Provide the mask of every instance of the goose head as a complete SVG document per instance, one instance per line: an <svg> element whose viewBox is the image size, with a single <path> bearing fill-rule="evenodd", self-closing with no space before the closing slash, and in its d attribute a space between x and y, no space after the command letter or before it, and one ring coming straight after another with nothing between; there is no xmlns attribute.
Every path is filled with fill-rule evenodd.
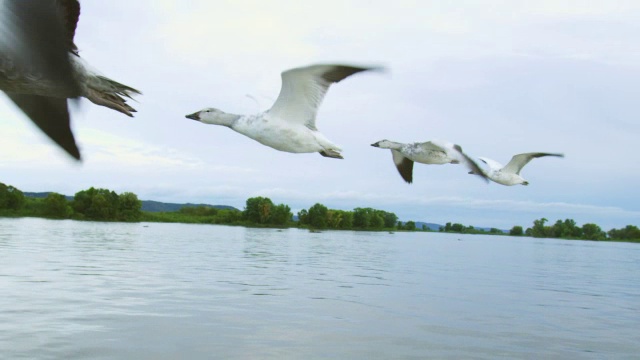
<svg viewBox="0 0 640 360"><path fill-rule="evenodd" d="M192 114L186 115L186 118L198 121L207 124L231 126L232 122L239 116L235 115L226 113L218 109L214 108L206 108Z"/></svg>
<svg viewBox="0 0 640 360"><path fill-rule="evenodd" d="M375 143L371 144L371 146L376 147L382 148L386 148L388 149L392 147L395 143L392 142L388 140L382 140Z"/></svg>

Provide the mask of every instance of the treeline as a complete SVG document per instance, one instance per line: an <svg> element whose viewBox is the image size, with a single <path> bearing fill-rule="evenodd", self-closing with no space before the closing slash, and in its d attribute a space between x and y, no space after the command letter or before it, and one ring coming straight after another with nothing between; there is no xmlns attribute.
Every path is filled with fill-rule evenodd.
<svg viewBox="0 0 640 360"><path fill-rule="evenodd" d="M492 228L488 230L479 229L472 226L467 226L457 223L448 223L443 227L440 228L440 232L447 232L469 234L487 234L536 237L541 238L554 238L603 241L604 240L612 240L640 242L640 229L632 225L628 225L624 228L618 229L612 229L607 232L603 231L597 224L586 223L579 227L573 219L558 220L551 226L545 224L549 221L545 218L534 220L532 227L525 229L521 226L513 226L508 233L496 228Z"/></svg>
<svg viewBox="0 0 640 360"><path fill-rule="evenodd" d="M91 188L76 193L73 200L69 201L65 196L54 192L50 193L44 198L37 198L25 197L22 191L12 186L0 183L0 216L31 216L60 219L137 222L142 218L141 202L135 194L128 192L117 194L111 190Z"/></svg>
<svg viewBox="0 0 640 360"><path fill-rule="evenodd" d="M439 232L448 232L468 234L490 234L503 235L506 233L499 229L495 228L491 228L487 231L470 225L469 226L465 226L459 223L454 223L448 222L444 227L440 227Z"/></svg>
<svg viewBox="0 0 640 360"><path fill-rule="evenodd" d="M330 209L321 204L315 204L308 209L304 209L298 212L298 221L294 221L292 212L289 206L284 204L276 204L270 199L266 197L253 197L246 200L245 208L241 211L216 209L211 207L202 206L194 207L184 207L176 212L143 213L143 221L166 222L203 223L268 227L299 227L312 229L361 230L416 230L415 222L411 221L404 223L399 222L397 216L393 213L370 208L357 208L352 211Z"/></svg>
<svg viewBox="0 0 640 360"><path fill-rule="evenodd" d="M640 230L637 226L629 225L620 229L612 229L606 232L599 226L593 223L586 223L579 227L573 219L558 220L552 225L546 225L549 219L541 218L534 221L532 227L528 228L523 232L522 226L514 226L509 233L510 235L519 236L525 235L535 237L572 239L591 240L601 241L605 240L640 241Z"/></svg>
<svg viewBox="0 0 640 360"><path fill-rule="evenodd" d="M298 218L299 226L314 229L368 230L416 230L415 222L411 221L404 224L398 221L396 214L382 210L370 208L356 208L352 211L329 209L321 204L317 203L308 209L305 209L298 212Z"/></svg>
<svg viewBox="0 0 640 360"><path fill-rule="evenodd" d="M71 201L59 193L50 193L44 198L25 197L22 191L12 186L0 183L0 216L10 216L14 217L29 216L62 219L135 222L140 221L161 222L198 223L268 227L299 227L313 229L359 230L418 230L414 221L400 222L394 213L371 208L356 208L351 211L331 209L318 203L297 213L298 221L294 221L290 206L283 204L274 204L271 199L264 197L254 197L247 199L245 208L241 211L234 209L218 209L208 206L184 207L174 212L141 212L142 204L135 193L128 192L118 194L111 190L91 188L77 192ZM573 219L558 220L552 225L547 225L548 220L544 218L533 221L533 226L524 230L522 226L514 226L507 235L590 240L615 240L640 242L640 230L637 226L629 225L623 228L604 231L597 224L587 223L579 227ZM506 235L503 230L492 228L487 231L471 226L448 222L440 231L457 233ZM429 231L424 224L421 230Z"/></svg>

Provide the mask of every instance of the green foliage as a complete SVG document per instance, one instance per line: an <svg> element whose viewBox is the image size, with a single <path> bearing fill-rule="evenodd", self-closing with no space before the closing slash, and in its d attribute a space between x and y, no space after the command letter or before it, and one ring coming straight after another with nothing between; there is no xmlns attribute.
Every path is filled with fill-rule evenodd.
<svg viewBox="0 0 640 360"><path fill-rule="evenodd" d="M142 202L138 198L136 194L130 192L126 192L119 195L118 202L119 206L118 209L118 220L122 221L131 222L135 222L140 221L142 214L141 210Z"/></svg>
<svg viewBox="0 0 640 360"><path fill-rule="evenodd" d="M327 218L328 214L328 210L326 206L322 205L323 204L315 203L308 211L308 225L313 228L319 229L323 229L327 228L328 219Z"/></svg>
<svg viewBox="0 0 640 360"><path fill-rule="evenodd" d="M384 227L387 228L394 228L398 220L397 214L389 212L381 211L384 218Z"/></svg>
<svg viewBox="0 0 640 360"><path fill-rule="evenodd" d="M22 208L25 202L25 198L23 193L18 189L10 185L6 185L0 182L0 209L18 210Z"/></svg>
<svg viewBox="0 0 640 360"><path fill-rule="evenodd" d="M416 230L416 225L414 221L407 221L403 226L403 230L413 231Z"/></svg>
<svg viewBox="0 0 640 360"><path fill-rule="evenodd" d="M591 223L585 223L587 224L583 224L582 229L583 234L582 239L589 240L605 240L606 236L605 232L601 230L601 229L598 225Z"/></svg>
<svg viewBox="0 0 640 360"><path fill-rule="evenodd" d="M624 228L620 229L612 229L608 232L609 238L616 240L633 240L640 241L640 229L636 226L628 225Z"/></svg>
<svg viewBox="0 0 640 360"><path fill-rule="evenodd" d="M269 198L263 197L255 197L247 199L245 208L242 214L244 220L251 224L270 225L276 225L281 226L286 225L291 221L292 215L291 211L288 205L280 204L276 206Z"/></svg>
<svg viewBox="0 0 640 360"><path fill-rule="evenodd" d="M46 198L43 201L43 214L48 217L52 218L63 219L69 218L72 214L73 210L64 195L57 193L53 192L48 194Z"/></svg>
<svg viewBox="0 0 640 360"><path fill-rule="evenodd" d="M522 226L515 226L509 231L509 235L514 236L522 236L523 234L523 230Z"/></svg>
<svg viewBox="0 0 640 360"><path fill-rule="evenodd" d="M353 212L354 214L354 219L353 224L354 228L365 229L370 228L371 216L370 208L355 208Z"/></svg>
<svg viewBox="0 0 640 360"><path fill-rule="evenodd" d="M289 224L292 220L292 215L290 207L288 205L280 204L274 207L269 222L274 225L284 226Z"/></svg>
<svg viewBox="0 0 640 360"><path fill-rule="evenodd" d="M544 224L548 221L546 218L543 218L538 220L534 220L534 225L531 229L531 235L534 237L546 237L548 236L548 232L545 228Z"/></svg>
<svg viewBox="0 0 640 360"><path fill-rule="evenodd" d="M284 204L275 205L268 197L256 197L247 199L244 211L230 210L221 210L208 206L184 207L174 212L155 213L141 211L141 202L135 193L126 192L119 195L110 190L91 188L76 193L72 202L67 201L66 197L57 193L49 193L46 198L35 198L25 197L22 191L12 186L0 183L0 216L36 216L60 219L68 218L104 221L145 221L268 226L290 226L292 219L292 214L289 206ZM299 226L307 226L320 229L365 230L399 229L413 231L417 229L414 221L400 222L394 213L370 208L356 208L352 211L329 209L318 202L309 209L304 209L298 212ZM597 224L587 223L579 227L573 219L557 220L552 226L548 226L546 218L534 220L532 227L523 232L523 226L514 226L508 233L514 236L527 236L593 240L615 240L640 242L640 228L628 224L625 228L603 231ZM458 223L447 222L439 231L474 234L478 233L503 234L498 228L491 228L488 232ZM422 230L427 231L427 225L422 225Z"/></svg>

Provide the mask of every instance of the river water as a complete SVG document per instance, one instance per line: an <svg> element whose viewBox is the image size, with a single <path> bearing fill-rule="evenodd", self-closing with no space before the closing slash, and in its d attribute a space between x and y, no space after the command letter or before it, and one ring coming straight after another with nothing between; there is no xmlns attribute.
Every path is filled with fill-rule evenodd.
<svg viewBox="0 0 640 360"><path fill-rule="evenodd" d="M388 359L475 358L636 359L640 357L640 244L596 242L431 233L326 231L318 234L296 229L275 230L207 225L143 223L131 224L0 218L0 359Z"/></svg>

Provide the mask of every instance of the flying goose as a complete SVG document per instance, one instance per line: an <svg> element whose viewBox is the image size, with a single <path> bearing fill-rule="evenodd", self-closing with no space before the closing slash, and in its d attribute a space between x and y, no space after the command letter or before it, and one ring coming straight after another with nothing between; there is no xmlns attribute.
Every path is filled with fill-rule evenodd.
<svg viewBox="0 0 640 360"><path fill-rule="evenodd" d="M80 3L76 0L45 0L39 1L5 0L3 14L7 20L7 24L1 28L3 40L0 46L0 89L46 134L73 157L80 160L80 154L71 131L67 102L67 98L85 97L96 104L110 108L130 116L136 111L125 101L134 94L141 94L138 90L122 84L100 75L89 69L79 56L77 48L73 40L80 13Z"/></svg>
<svg viewBox="0 0 640 360"><path fill-rule="evenodd" d="M343 159L340 147L334 144L316 129L316 115L324 97L331 84L336 83L356 73L369 70L380 70L380 68L343 65L329 65L322 64L291 69L281 73L282 85L279 96L269 110L253 115L237 115L224 112L214 108L206 108L185 117L207 124L222 125L277 150L294 153L310 153L317 152L326 157Z"/></svg>
<svg viewBox="0 0 640 360"><path fill-rule="evenodd" d="M507 165L505 166L491 159L480 157L478 158L489 166L489 170L487 174L488 178L493 181L500 184L510 186L520 184L527 186L529 182L522 178L519 174L523 167L533 159L547 156L564 157L564 155L560 153L531 152L514 155ZM478 174L474 169L468 173L471 174Z"/></svg>
<svg viewBox="0 0 640 360"><path fill-rule="evenodd" d="M455 164L462 163L475 173L479 174L481 177L486 178L486 175L474 160L464 153L459 145L443 141L435 140L426 142L406 143L408 144L386 140L382 140L370 145L372 146L391 150L394 163L401 177L408 183L413 183L412 174L414 162L426 164Z"/></svg>

